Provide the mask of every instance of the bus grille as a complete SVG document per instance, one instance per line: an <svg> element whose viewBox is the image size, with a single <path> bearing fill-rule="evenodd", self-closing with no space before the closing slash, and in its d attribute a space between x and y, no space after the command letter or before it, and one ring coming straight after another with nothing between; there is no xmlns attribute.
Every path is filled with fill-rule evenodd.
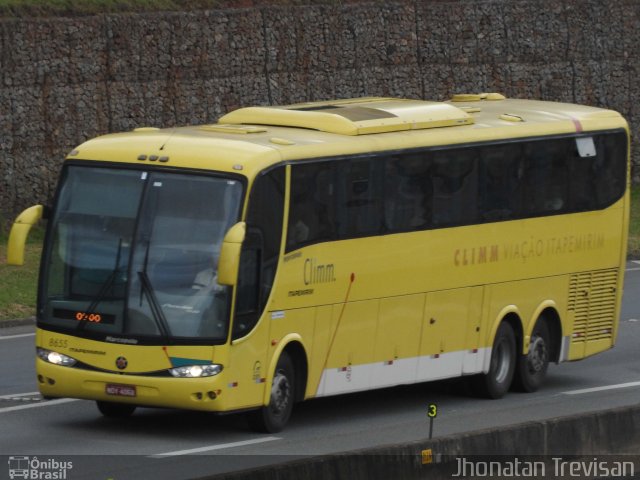
<svg viewBox="0 0 640 480"><path fill-rule="evenodd" d="M569 312L573 312L574 318L574 325L572 343L584 342L612 338L616 304L616 297L618 269L611 269L575 274L571 275L568 308Z"/></svg>

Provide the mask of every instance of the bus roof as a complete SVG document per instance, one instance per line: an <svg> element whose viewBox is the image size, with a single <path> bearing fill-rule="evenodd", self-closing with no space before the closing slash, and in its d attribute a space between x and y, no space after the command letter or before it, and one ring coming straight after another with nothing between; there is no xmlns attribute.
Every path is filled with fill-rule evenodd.
<svg viewBox="0 0 640 480"><path fill-rule="evenodd" d="M611 110L572 104L530 100L508 99L497 93L455 95L449 102L442 102L374 97L298 104L294 105L242 108L225 115L215 124L165 129L139 128L131 132L107 135L86 142L70 153L67 158L146 164L157 163L169 166L241 173L251 176L269 165L283 161L388 150L448 145L517 138L575 133L628 127L621 115Z"/></svg>

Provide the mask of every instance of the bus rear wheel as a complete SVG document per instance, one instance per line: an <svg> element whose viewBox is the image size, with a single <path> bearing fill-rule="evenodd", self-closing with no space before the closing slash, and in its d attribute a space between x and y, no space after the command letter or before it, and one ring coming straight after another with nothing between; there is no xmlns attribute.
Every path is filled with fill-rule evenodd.
<svg viewBox="0 0 640 480"><path fill-rule="evenodd" d="M131 416L136 409L136 405L127 404L102 401L96 401L97 407L101 414L106 417L117 418L123 418Z"/></svg>
<svg viewBox="0 0 640 480"><path fill-rule="evenodd" d="M514 380L514 388L519 391L528 392L534 392L541 386L545 378L549 363L550 349L550 338L549 329L545 320L541 319L536 325L532 333L529 345L529 350L527 354L518 356L516 372Z"/></svg>
<svg viewBox="0 0 640 480"><path fill-rule="evenodd" d="M476 377L475 388L484 397L495 399L503 397L510 388L513 378L516 365L516 346L515 335L512 327L506 322L502 322L497 330L493 345L489 370L486 374Z"/></svg>
<svg viewBox="0 0 640 480"><path fill-rule="evenodd" d="M267 433L276 433L281 431L287 423L293 410L295 386L294 381L294 368L291 359L287 353L283 353L279 359L275 370L271 388L270 400L268 405L250 413L248 419L250 428L255 431Z"/></svg>

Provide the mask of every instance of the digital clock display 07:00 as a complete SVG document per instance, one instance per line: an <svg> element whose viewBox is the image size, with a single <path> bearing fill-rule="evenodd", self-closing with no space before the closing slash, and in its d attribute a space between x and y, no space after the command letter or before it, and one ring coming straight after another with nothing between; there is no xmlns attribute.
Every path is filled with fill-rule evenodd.
<svg viewBox="0 0 640 480"><path fill-rule="evenodd" d="M81 321L87 321L93 323L101 323L102 321L102 317L100 314L96 313L76 312L75 315L76 320Z"/></svg>
<svg viewBox="0 0 640 480"><path fill-rule="evenodd" d="M97 324L113 324L115 321L115 315L102 313L81 311L77 310L61 309L54 309L53 314L54 317L73 320L80 322L85 322Z"/></svg>

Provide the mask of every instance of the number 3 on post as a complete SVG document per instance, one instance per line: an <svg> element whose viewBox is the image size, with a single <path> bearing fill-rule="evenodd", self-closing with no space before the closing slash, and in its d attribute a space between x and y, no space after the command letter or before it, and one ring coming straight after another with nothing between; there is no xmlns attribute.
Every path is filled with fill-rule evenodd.
<svg viewBox="0 0 640 480"><path fill-rule="evenodd" d="M435 404L429 404L427 414L429 418L429 439L431 439L433 434L433 423L434 419L437 415L437 405Z"/></svg>

